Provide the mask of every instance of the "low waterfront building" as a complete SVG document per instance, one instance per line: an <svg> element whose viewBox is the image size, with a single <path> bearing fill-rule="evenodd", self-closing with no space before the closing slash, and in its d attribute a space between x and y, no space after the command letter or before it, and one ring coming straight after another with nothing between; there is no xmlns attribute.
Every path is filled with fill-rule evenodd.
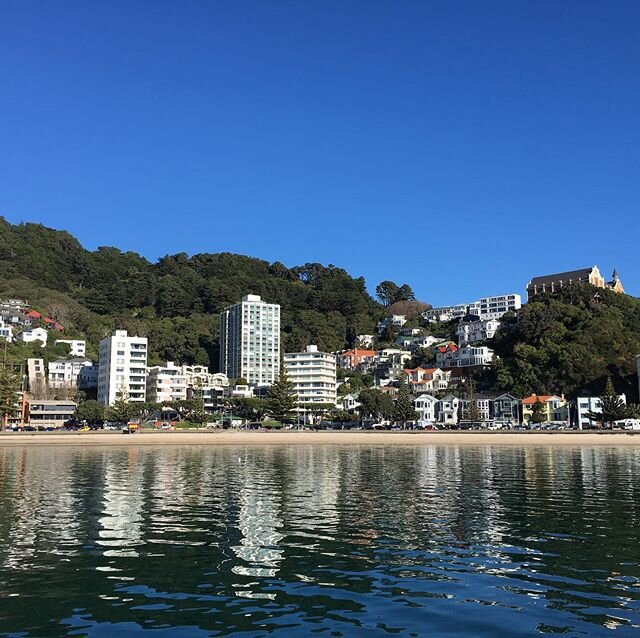
<svg viewBox="0 0 640 638"><path fill-rule="evenodd" d="M534 405L539 402L542 404L542 414L545 422L564 422L568 421L568 406L567 402L563 396L553 395L539 395L533 394L521 400L522 418L522 422L529 423L534 411Z"/></svg>
<svg viewBox="0 0 640 638"><path fill-rule="evenodd" d="M491 419L496 424L504 426L516 425L519 421L519 400L514 396L507 393L504 393L493 398L492 405Z"/></svg>
<svg viewBox="0 0 640 638"><path fill-rule="evenodd" d="M598 427L598 421L590 418L589 413L599 413L602 409L602 404L599 397L589 397L580 397L576 398L573 406L571 422L579 429L588 429ZM622 403L626 404L627 402L625 393L618 396Z"/></svg>
<svg viewBox="0 0 640 638"><path fill-rule="evenodd" d="M64 400L33 400L27 402L27 412L26 419L29 424L38 427L61 427L68 420L74 417L77 406L76 402Z"/></svg>
<svg viewBox="0 0 640 638"><path fill-rule="evenodd" d="M459 398L452 394L448 394L437 402L436 407L436 418L437 422L447 426L457 425L460 419L461 411L463 407L463 401Z"/></svg>
<svg viewBox="0 0 640 638"><path fill-rule="evenodd" d="M429 424L433 424L437 421L436 408L438 401L434 396L427 394L422 394L413 400L414 408L418 415L418 421Z"/></svg>

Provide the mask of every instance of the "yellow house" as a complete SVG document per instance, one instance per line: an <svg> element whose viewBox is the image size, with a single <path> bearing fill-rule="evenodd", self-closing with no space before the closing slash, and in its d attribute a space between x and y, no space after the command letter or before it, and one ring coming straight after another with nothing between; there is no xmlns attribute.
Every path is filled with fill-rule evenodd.
<svg viewBox="0 0 640 638"><path fill-rule="evenodd" d="M552 395L538 395L534 394L521 400L522 410L522 421L528 424L533 413L533 406L539 401L543 406L544 422L565 421L568 419L568 404L564 396Z"/></svg>

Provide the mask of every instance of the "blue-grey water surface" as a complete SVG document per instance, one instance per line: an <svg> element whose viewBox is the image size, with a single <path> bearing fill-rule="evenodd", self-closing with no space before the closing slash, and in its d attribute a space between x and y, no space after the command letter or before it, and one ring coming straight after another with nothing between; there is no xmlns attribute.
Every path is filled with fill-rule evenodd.
<svg viewBox="0 0 640 638"><path fill-rule="evenodd" d="M56 636L194 638L209 636L526 636L558 632L567 636L640 636L640 450L635 448L490 447L440 446L394 447L321 445L280 447L0 448L0 636L31 637Z"/></svg>

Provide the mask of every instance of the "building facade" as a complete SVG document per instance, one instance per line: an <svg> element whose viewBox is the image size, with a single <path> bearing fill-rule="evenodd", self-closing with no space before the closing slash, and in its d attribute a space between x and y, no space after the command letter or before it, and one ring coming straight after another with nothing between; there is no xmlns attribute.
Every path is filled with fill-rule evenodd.
<svg viewBox="0 0 640 638"><path fill-rule="evenodd" d="M429 309L422 313L422 317L426 320L431 322L440 321L448 321L461 318L468 314L478 316L481 320L500 319L506 312L515 312L521 308L521 296L514 293L508 293L508 294L486 297L470 303Z"/></svg>
<svg viewBox="0 0 640 638"><path fill-rule="evenodd" d="M123 393L131 402L144 402L146 398L146 382L148 341L146 337L129 336L126 330L115 330L113 335L104 339L100 343L100 352L98 382L98 401L103 405L112 405L119 393Z"/></svg>
<svg viewBox="0 0 640 638"><path fill-rule="evenodd" d="M51 388L77 388L81 389L96 388L98 379L98 366L90 360L85 358L75 358L70 360L62 359L49 362L48 367L48 383Z"/></svg>
<svg viewBox="0 0 640 638"><path fill-rule="evenodd" d="M26 419L29 424L38 427L53 427L58 428L65 424L64 422L73 418L77 407L76 403L71 401L53 400L35 400L27 402L27 412Z"/></svg>
<svg viewBox="0 0 640 638"><path fill-rule="evenodd" d="M13 328L11 325L7 325L2 317L0 315L0 339L4 340L11 343L13 339Z"/></svg>
<svg viewBox="0 0 640 638"><path fill-rule="evenodd" d="M186 377L181 366L176 366L173 361L168 361L165 366L155 366L147 368L146 390L147 396L146 400L150 402L163 403L169 403L175 401L187 399L187 384Z"/></svg>
<svg viewBox="0 0 640 638"><path fill-rule="evenodd" d="M568 285L581 282L586 283L598 288L607 288L619 293L624 293L624 289L618 273L614 269L611 281L606 281L602 275L598 267L594 265L593 267L570 271L535 277L530 280L527 286L527 294L529 300L538 294L547 293L553 293L557 292Z"/></svg>
<svg viewBox="0 0 640 638"><path fill-rule="evenodd" d="M20 341L26 343L40 341L44 347L47 345L48 335L47 330L38 327L38 328L27 329L22 331L15 337L16 341Z"/></svg>
<svg viewBox="0 0 640 638"><path fill-rule="evenodd" d="M284 366L288 377L294 387L300 411L315 404L327 404L336 405L337 395L336 362L336 356L330 353L320 352L316 345L310 345L302 352L284 354Z"/></svg>
<svg viewBox="0 0 640 638"><path fill-rule="evenodd" d="M272 385L279 374L280 362L280 305L267 303L257 295L246 295L239 303L227 308L221 313L220 356L220 369L227 377L235 379L242 378L255 387Z"/></svg>
<svg viewBox="0 0 640 638"><path fill-rule="evenodd" d="M456 328L456 333L458 340L458 345L460 346L477 344L486 340L494 337L501 324L498 320L492 319L484 320L472 315L468 315L461 320Z"/></svg>

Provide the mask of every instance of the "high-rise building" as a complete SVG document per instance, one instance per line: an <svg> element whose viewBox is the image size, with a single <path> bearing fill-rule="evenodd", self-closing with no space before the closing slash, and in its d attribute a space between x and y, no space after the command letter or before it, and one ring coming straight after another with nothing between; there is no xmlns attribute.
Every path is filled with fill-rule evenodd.
<svg viewBox="0 0 640 638"><path fill-rule="evenodd" d="M117 397L118 393L123 393L130 402L144 402L146 398L147 352L148 341L146 337L128 336L127 330L116 330L111 337L107 337L100 342L100 349L98 383L98 401L103 405L111 405Z"/></svg>
<svg viewBox="0 0 640 638"><path fill-rule="evenodd" d="M299 409L309 408L313 404L336 404L337 395L336 366L336 355L319 351L316 345L309 345L304 352L284 353L284 362L286 373L294 387L294 391L297 397Z"/></svg>
<svg viewBox="0 0 640 638"><path fill-rule="evenodd" d="M244 378L250 385L261 386L272 385L278 376L280 361L280 305L267 303L257 295L245 295L239 303L225 309L221 314L220 353L220 369L231 379Z"/></svg>

